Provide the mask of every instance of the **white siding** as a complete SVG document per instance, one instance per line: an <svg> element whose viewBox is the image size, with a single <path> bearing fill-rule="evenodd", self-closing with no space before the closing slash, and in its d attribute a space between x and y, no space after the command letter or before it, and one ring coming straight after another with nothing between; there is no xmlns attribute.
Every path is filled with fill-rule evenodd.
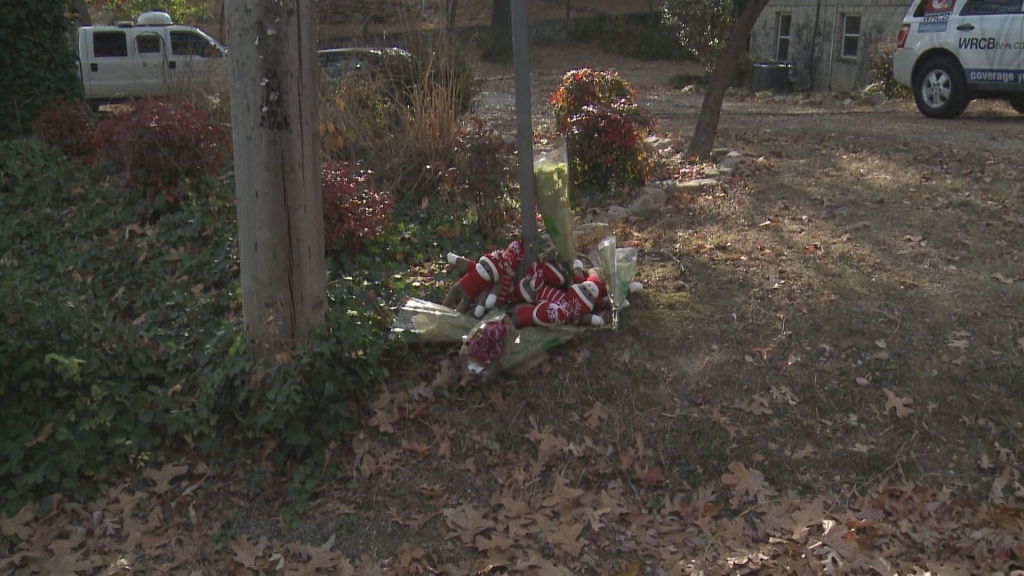
<svg viewBox="0 0 1024 576"><path fill-rule="evenodd" d="M861 88L870 81L870 67L869 48L875 43L890 36L894 39L899 29L900 24L910 5L910 0L893 1L889 0L772 0L765 9L752 32L750 50L759 61L773 60L776 56L779 14L792 14L789 52L796 88L809 87L813 81L813 89L820 91L848 92ZM860 33L857 58L842 58L844 14L861 16Z"/></svg>

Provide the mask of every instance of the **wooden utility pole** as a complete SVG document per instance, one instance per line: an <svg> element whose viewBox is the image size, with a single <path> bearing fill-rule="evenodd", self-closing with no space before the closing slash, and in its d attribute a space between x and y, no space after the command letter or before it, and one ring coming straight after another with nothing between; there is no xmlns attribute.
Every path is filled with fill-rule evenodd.
<svg viewBox="0 0 1024 576"><path fill-rule="evenodd" d="M313 326L322 323L326 306L326 288L319 149L318 68L316 57L316 27L315 0L226 0L231 78L231 98L238 223L238 234L244 320L251 335L263 343L288 342L305 339Z"/></svg>

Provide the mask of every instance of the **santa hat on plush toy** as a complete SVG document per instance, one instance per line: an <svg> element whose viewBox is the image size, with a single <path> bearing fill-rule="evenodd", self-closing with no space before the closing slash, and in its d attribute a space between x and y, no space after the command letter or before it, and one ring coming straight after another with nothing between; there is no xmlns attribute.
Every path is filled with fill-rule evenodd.
<svg viewBox="0 0 1024 576"><path fill-rule="evenodd" d="M543 286L564 287L566 283L566 275L556 263L550 262L543 261L532 264L527 271L527 275L531 280L532 287L536 290Z"/></svg>
<svg viewBox="0 0 1024 576"><path fill-rule="evenodd" d="M481 257L481 261L486 258L494 266L501 272L507 275L514 275L522 260L523 254L523 247L521 241L517 239L512 242L504 249L497 249L484 256Z"/></svg>
<svg viewBox="0 0 1024 576"><path fill-rule="evenodd" d="M487 280L492 283L499 281L499 264L495 260L501 261L495 258L495 252L488 255L481 256L477 264L477 270L480 275Z"/></svg>
<svg viewBox="0 0 1024 576"><path fill-rule="evenodd" d="M579 314L587 314L593 312L599 293L599 287L593 282L588 280L581 283L571 285L566 293L566 299L572 309Z"/></svg>

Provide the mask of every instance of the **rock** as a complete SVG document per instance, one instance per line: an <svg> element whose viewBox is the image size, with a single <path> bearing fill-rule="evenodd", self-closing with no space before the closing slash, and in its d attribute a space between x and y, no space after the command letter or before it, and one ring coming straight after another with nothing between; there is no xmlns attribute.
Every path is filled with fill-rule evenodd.
<svg viewBox="0 0 1024 576"><path fill-rule="evenodd" d="M723 158L731 151L727 148L714 148L712 151L711 156L716 162L720 161Z"/></svg>
<svg viewBox="0 0 1024 576"><path fill-rule="evenodd" d="M594 218L594 223L603 223L609 225L617 225L622 223L633 214L631 210L617 205L612 205L605 213L596 215Z"/></svg>
<svg viewBox="0 0 1024 576"><path fill-rule="evenodd" d="M630 212L634 214L641 215L656 211L659 207L655 201L649 196L641 196L629 208Z"/></svg>
<svg viewBox="0 0 1024 576"><path fill-rule="evenodd" d="M641 188L639 198L629 207L629 211L633 214L646 214L658 210L665 205L668 196L666 190L662 187L655 185L651 185Z"/></svg>
<svg viewBox="0 0 1024 576"><path fill-rule="evenodd" d="M595 249L598 243L605 238L613 234L611 226L605 222L592 222L577 226L573 232L574 244L575 249L581 253L586 254ZM624 211L626 208L617 207Z"/></svg>
<svg viewBox="0 0 1024 576"><path fill-rule="evenodd" d="M701 175L706 178L716 178L722 175L723 171L716 167L710 167L702 170Z"/></svg>
<svg viewBox="0 0 1024 576"><path fill-rule="evenodd" d="M742 154L736 151L731 151L719 162L719 166L724 169L730 171L734 170L742 161Z"/></svg>
<svg viewBox="0 0 1024 576"><path fill-rule="evenodd" d="M706 187L716 186L718 184L717 180L710 178L700 178L679 183L677 187L681 190L690 191L699 191Z"/></svg>
<svg viewBox="0 0 1024 576"><path fill-rule="evenodd" d="M886 103L888 100L884 94L880 93L874 93L864 97L862 100L863 103L870 106L879 106Z"/></svg>
<svg viewBox="0 0 1024 576"><path fill-rule="evenodd" d="M842 104L847 107L851 106L854 102L855 101L851 98L847 98L843 100Z"/></svg>
<svg viewBox="0 0 1024 576"><path fill-rule="evenodd" d="M664 154L671 153L677 144L677 141L672 139L655 136L650 136L644 139L644 144L651 153L656 152Z"/></svg>
<svg viewBox="0 0 1024 576"><path fill-rule="evenodd" d="M667 196L671 196L679 190L679 183L674 180L666 180L662 181L655 182L650 185L658 188L664 191Z"/></svg>

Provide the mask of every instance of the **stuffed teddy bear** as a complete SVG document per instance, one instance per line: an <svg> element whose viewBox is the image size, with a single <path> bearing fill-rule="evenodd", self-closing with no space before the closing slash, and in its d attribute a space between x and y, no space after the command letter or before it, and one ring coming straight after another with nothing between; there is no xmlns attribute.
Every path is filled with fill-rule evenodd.
<svg viewBox="0 0 1024 576"><path fill-rule="evenodd" d="M459 280L449 291L442 305L455 309L461 313L467 313L471 311L476 318L482 318L486 311L495 307L502 297L507 298L513 291L515 272L522 260L523 248L521 241L516 239L507 248L496 250L481 256L475 262L450 252L447 257L450 264L464 271Z"/></svg>

